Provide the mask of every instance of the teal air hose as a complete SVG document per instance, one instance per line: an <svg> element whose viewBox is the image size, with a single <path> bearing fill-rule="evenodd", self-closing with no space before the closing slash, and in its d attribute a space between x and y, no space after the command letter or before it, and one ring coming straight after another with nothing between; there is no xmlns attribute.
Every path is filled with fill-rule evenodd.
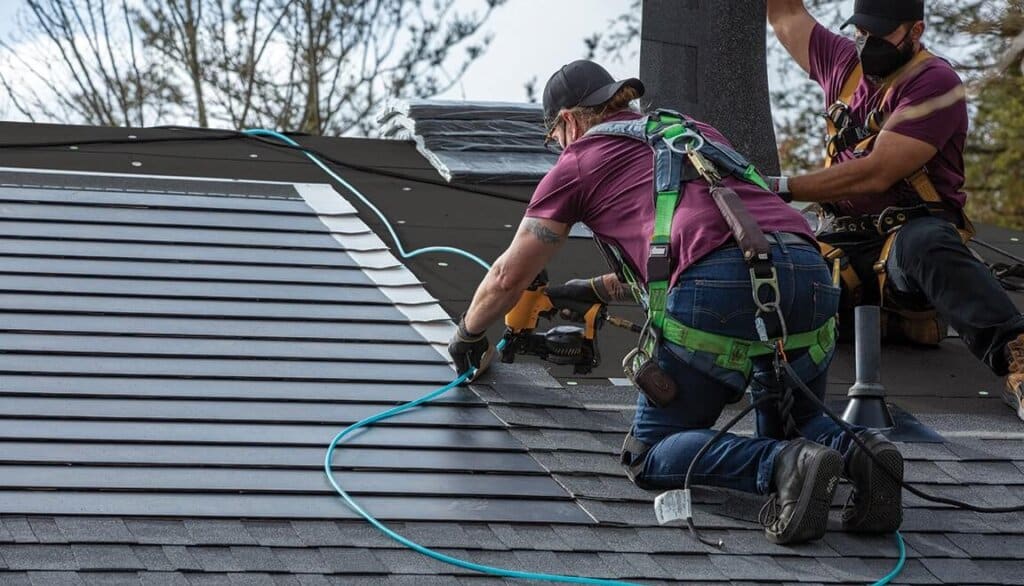
<svg viewBox="0 0 1024 586"><path fill-rule="evenodd" d="M888 584L900 574L904 567L906 560L906 549L904 541L900 532L896 530L895 534L899 550L899 558L895 567L885 576L873 584L873 586L884 586Z"/></svg>
<svg viewBox="0 0 1024 586"><path fill-rule="evenodd" d="M329 444L324 460L324 471L330 484L350 509L388 537L406 547L431 558L458 567L490 575L527 580L541 580L553 582L618 586L639 586L628 582L582 577L538 573L512 570L474 563L437 552L413 541L393 531L361 507L352 498L336 481L332 468L332 461L336 449L343 439L360 429L407 411L437 398L470 379L475 374L472 370L459 376L447 384L414 400L394 407L351 424L336 435ZM382 222L393 240L401 258L406 259L428 253L447 253L465 257L489 271L491 265L479 257L459 248L444 246L426 247L407 252L385 215L357 189L308 151L304 155L332 178L347 189L375 213ZM900 553L899 561L891 572L874 584L877 586L888 584L902 571L906 557L905 545L898 531L896 535ZM245 135L270 137L295 147L302 148L300 144L280 133L265 129L244 130ZM502 340L495 349L500 352L504 345Z"/></svg>
<svg viewBox="0 0 1024 586"><path fill-rule="evenodd" d="M328 175L346 188L364 204L373 211L382 222L393 240L401 258L408 259L427 253L449 253L464 257L478 264L486 270L490 268L489 264L477 256L458 248L443 246L437 246L421 248L410 252L406 251L386 216L357 189L327 166L315 156L308 152L304 152L305 156L320 168ZM301 145L289 137L275 131L264 129L250 129L243 131L244 134L257 137L261 136L274 138L292 146L301 148Z"/></svg>

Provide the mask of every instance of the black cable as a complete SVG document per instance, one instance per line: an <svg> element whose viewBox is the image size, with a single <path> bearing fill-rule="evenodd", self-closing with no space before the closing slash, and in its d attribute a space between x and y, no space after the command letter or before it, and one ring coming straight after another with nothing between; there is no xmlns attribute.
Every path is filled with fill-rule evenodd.
<svg viewBox="0 0 1024 586"><path fill-rule="evenodd" d="M1007 251L986 242L974 236L970 241L997 253L1014 261L1019 264L1024 265L1024 258L1018 257Z"/></svg>
<svg viewBox="0 0 1024 586"><path fill-rule="evenodd" d="M686 473L684 481L684 490L689 492L691 485L691 479L696 463L705 455L712 445L718 442L725 434L748 414L762 404L778 398L778 394L770 394L753 401L725 424L717 433L705 443L691 461ZM694 523L692 513L686 519L688 527L691 533L698 541L712 547L720 548L725 544L721 539L713 541L702 536Z"/></svg>
<svg viewBox="0 0 1024 586"><path fill-rule="evenodd" d="M267 138L249 135L240 131L174 126L159 126L141 129L148 130L190 131L203 133L203 136L92 139L69 141L56 141L13 143L0 143L0 149L19 149L69 147L87 145L164 143L198 141L223 141L241 139L258 142L279 149L309 153L340 167L369 174L442 187L456 191L475 194L523 204L528 203L524 199L487 190L451 183L438 179L429 179L399 172L385 170L343 161L316 149L304 146L294 146Z"/></svg>
<svg viewBox="0 0 1024 586"><path fill-rule="evenodd" d="M970 504L956 499L932 495L917 489L900 478L882 462L880 458L873 453L853 429L851 425L838 416L825 405L806 385L793 370L791 365L787 361L781 360L783 371L794 384L818 407L832 419L890 478L899 482L901 486L913 494L927 501L948 505L961 509L982 513L1001 513L1024 512L1024 505L1000 507L986 507Z"/></svg>
<svg viewBox="0 0 1024 586"><path fill-rule="evenodd" d="M951 498L932 495L918 489L906 482L887 466L877 455L873 453L849 423L837 415L801 380L787 360L783 358L777 360L783 374L820 409L839 426L864 453L892 479L898 482L902 488L924 500L952 506L956 508L982 513L1003 513L1024 512L1024 505L1000 507L983 507ZM754 409L769 401L781 399L782 393L767 394L752 402L731 419L704 444L691 461L684 478L684 490L690 492L691 480L697 462L706 454L708 450ZM686 520L688 528L695 539L708 546L719 548L725 544L723 540L713 540L703 537L694 522L693 515L689 514Z"/></svg>

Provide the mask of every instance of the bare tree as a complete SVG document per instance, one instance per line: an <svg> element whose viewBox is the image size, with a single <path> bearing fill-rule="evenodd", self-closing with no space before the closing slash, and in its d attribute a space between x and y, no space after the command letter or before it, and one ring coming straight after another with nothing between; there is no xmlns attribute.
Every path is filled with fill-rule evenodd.
<svg viewBox="0 0 1024 586"><path fill-rule="evenodd" d="M486 48L492 38L480 31L489 17L506 0L481 0L477 12L456 12L456 0L133 0L111 5L100 0L27 0L30 9L25 16L33 31L41 31L61 59L48 61L49 71L38 71L16 49L15 38L3 42L9 65L0 79L16 108L31 119L46 119L110 125L141 124L154 120L201 125L269 126L317 134L372 133L371 117L389 96L427 97L450 89ZM118 27L108 26L115 15Z"/></svg>
<svg viewBox="0 0 1024 586"><path fill-rule="evenodd" d="M170 83L161 68L145 61L141 54L143 49L130 20L127 1L113 2L94 0L67 2L52 0L26 0L27 11L18 37L0 41L5 63L0 70L0 82L16 110L31 120L77 121L99 125L144 125L178 103L181 97Z"/></svg>

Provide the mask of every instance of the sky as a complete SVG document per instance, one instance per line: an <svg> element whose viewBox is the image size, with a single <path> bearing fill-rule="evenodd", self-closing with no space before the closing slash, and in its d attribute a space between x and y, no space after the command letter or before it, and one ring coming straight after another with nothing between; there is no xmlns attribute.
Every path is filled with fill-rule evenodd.
<svg viewBox="0 0 1024 586"><path fill-rule="evenodd" d="M472 64L459 83L438 98L471 100L524 101L527 96L523 85L532 78L537 78L539 91L549 76L562 65L584 56L585 50L583 39L608 27L610 21L630 8L631 0L507 0L506 4L495 11L484 28L495 36L488 50ZM17 25L15 15L23 4L23 0L0 0L0 38L7 38ZM608 61L603 63L617 79L639 75L638 56L623 62ZM455 0L459 10L479 9L484 0ZM0 114L9 119L15 119L16 114L7 109ZM852 1L846 9L852 9ZM5 100L0 99L0 108Z"/></svg>
<svg viewBox="0 0 1024 586"><path fill-rule="evenodd" d="M486 28L494 33L494 38L487 52L470 67L459 85L440 97L452 99L514 101L525 101L524 83L533 77L538 78L538 92L548 77L564 64L585 56L584 38L608 27L608 22L630 8L631 0L509 0L490 19ZM638 59L622 63L610 62L602 63L617 78L637 76L639 71ZM479 5L479 0L460 0L459 4L469 7Z"/></svg>
<svg viewBox="0 0 1024 586"><path fill-rule="evenodd" d="M471 65L459 84L439 97L449 99L516 101L525 101L526 93L523 85L535 76L541 88L549 75L562 65L585 55L584 38L607 27L609 21L629 8L630 0L508 0L505 5L496 10L485 26L495 37L485 54ZM0 37L7 38L16 28L16 14L24 3L20 0L0 0ZM604 64L618 78L638 75L639 62L611 63ZM484 0L456 0L457 9L466 11L478 9ZM8 110L0 115L8 119L17 119L17 113Z"/></svg>

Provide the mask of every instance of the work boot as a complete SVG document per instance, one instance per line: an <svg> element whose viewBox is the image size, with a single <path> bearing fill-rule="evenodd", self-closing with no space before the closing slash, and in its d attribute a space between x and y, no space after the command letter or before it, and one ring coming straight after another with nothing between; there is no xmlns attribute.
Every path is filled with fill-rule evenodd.
<svg viewBox="0 0 1024 586"><path fill-rule="evenodd" d="M887 533L896 531L902 523L902 498L903 458L896 446L877 430L864 430L856 434L892 475L887 474L864 449L855 443L851 447L845 466L846 477L853 483L853 489L842 513L842 526L845 531L868 533Z"/></svg>
<svg viewBox="0 0 1024 586"><path fill-rule="evenodd" d="M1024 333L1009 342L1004 349L1009 371L1002 394L1004 400L1017 414L1020 419L1024 420Z"/></svg>
<svg viewBox="0 0 1024 586"><path fill-rule="evenodd" d="M831 448L802 439L791 440L777 455L774 462L773 476L774 492L762 508L759 520L765 528L765 533L769 541L780 544L797 543L821 538L826 530L830 506L842 469L842 456Z"/></svg>

